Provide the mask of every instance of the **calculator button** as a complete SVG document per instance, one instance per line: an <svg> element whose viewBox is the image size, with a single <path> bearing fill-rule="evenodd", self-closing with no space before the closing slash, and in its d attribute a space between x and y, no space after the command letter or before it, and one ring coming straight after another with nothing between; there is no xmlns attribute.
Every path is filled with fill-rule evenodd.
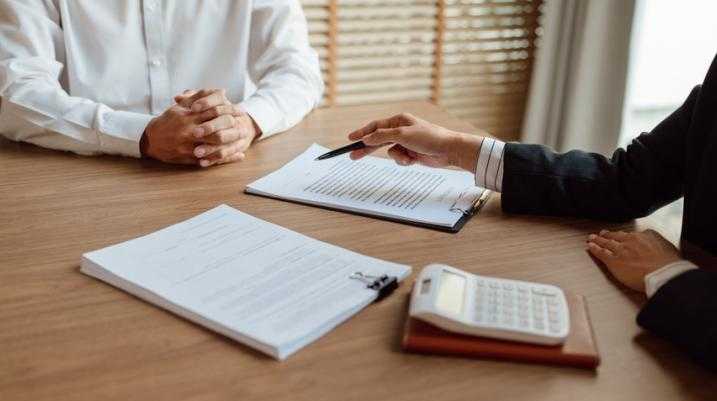
<svg viewBox="0 0 717 401"><path fill-rule="evenodd" d="M504 290L511 291L512 291L513 287L513 285L509 283L504 283L502 286Z"/></svg>
<svg viewBox="0 0 717 401"><path fill-rule="evenodd" d="M498 283L494 282L491 282L489 285L490 288L492 289L496 289L496 290L500 287Z"/></svg>
<svg viewBox="0 0 717 401"><path fill-rule="evenodd" d="M484 287L485 285L484 281L480 279L477 279L476 282L477 286L480 287Z"/></svg>
<svg viewBox="0 0 717 401"><path fill-rule="evenodd" d="M543 331L545 328L543 322L534 322L533 327L537 330Z"/></svg>

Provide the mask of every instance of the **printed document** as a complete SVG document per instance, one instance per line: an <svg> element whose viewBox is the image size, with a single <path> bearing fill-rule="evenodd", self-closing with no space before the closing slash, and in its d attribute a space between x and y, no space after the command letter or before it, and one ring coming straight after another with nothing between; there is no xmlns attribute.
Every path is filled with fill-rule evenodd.
<svg viewBox="0 0 717 401"><path fill-rule="evenodd" d="M365 282L350 277L357 271L370 276L390 275L402 280L410 273L410 267L376 259L319 241L243 213L226 205L222 205L188 220L142 237L83 255L81 271L120 288L141 298L279 359L283 359L324 334L372 302L377 296L377 292L368 288Z"/></svg>
<svg viewBox="0 0 717 401"><path fill-rule="evenodd" d="M467 213L484 193L485 189L475 186L474 175L466 172L446 169L438 169L415 165L406 167L396 165L392 160L370 156L353 162L347 154L320 161L314 159L330 149L314 144L302 154L278 170L248 185L245 192L271 197L376 216L446 227L452 227Z"/></svg>

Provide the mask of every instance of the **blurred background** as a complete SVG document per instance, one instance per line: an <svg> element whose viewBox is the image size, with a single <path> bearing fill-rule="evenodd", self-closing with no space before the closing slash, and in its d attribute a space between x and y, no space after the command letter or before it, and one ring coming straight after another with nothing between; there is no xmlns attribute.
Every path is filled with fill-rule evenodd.
<svg viewBox="0 0 717 401"><path fill-rule="evenodd" d="M561 150L577 147L607 154L643 131L648 131L682 102L693 86L701 81L717 49L717 2L712 0L307 0L301 0L309 22L311 43L319 53L327 91L322 105L354 105L409 100L431 101L451 113L505 140L522 140L547 144Z"/></svg>
<svg viewBox="0 0 717 401"><path fill-rule="evenodd" d="M541 1L391 0L302 0L309 25L311 42L320 55L326 86L324 105L347 105L381 103L408 100L429 100L454 114L505 139L518 139L531 76L536 40L540 33L539 21Z"/></svg>
<svg viewBox="0 0 717 401"><path fill-rule="evenodd" d="M702 81L709 65L717 52L717 24L714 19L717 14L717 0L639 0L637 4L630 56L630 65L620 144L625 146L634 135L651 129L680 105L694 86Z"/></svg>

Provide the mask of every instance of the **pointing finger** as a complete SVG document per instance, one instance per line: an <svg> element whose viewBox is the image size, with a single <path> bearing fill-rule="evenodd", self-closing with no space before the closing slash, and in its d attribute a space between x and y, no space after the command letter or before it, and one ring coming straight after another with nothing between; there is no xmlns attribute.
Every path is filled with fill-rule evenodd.
<svg viewBox="0 0 717 401"><path fill-rule="evenodd" d="M350 140L355 141L360 139L372 133L378 129L396 127L399 122L398 119L401 115L397 115L389 118L376 120L372 121L361 128L355 131L351 132L348 136Z"/></svg>
<svg viewBox="0 0 717 401"><path fill-rule="evenodd" d="M350 140L354 141L358 140L371 133L375 131L377 127L377 121L372 121L363 127L355 131L351 132L348 136Z"/></svg>

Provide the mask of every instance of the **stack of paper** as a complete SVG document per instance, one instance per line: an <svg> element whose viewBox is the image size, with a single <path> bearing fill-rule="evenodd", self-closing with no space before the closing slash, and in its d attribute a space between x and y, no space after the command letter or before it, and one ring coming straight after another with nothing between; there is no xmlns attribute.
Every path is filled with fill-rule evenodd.
<svg viewBox="0 0 717 401"><path fill-rule="evenodd" d="M279 359L283 359L330 330L376 299L377 292L367 288L366 283L349 277L356 272L377 276L385 274L403 279L410 273L410 267L387 262L352 252L305 236L240 212L225 204L195 217L146 236L83 255L81 271L111 284L150 302Z"/></svg>

